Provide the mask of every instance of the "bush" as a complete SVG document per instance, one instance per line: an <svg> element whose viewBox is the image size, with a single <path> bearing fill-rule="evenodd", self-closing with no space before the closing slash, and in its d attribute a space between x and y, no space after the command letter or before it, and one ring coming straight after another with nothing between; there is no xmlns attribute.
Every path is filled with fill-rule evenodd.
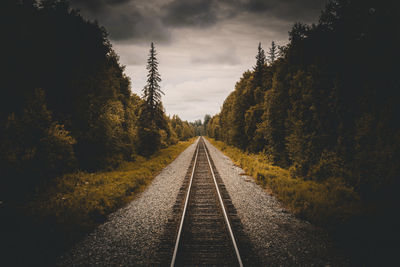
<svg viewBox="0 0 400 267"><path fill-rule="evenodd" d="M53 120L52 114L47 108L44 91L41 89L36 89L33 94L29 97L23 110L20 114L11 113L5 122L3 135L1 139L1 144L2 182L1 180L2 187L8 195L12 195L17 192L28 190L32 191L36 186L50 177L74 170L76 163L73 147L76 141L64 127L64 126Z"/></svg>
<svg viewBox="0 0 400 267"><path fill-rule="evenodd" d="M73 145L77 142L64 127L64 125L54 123L53 125L48 128L44 137L40 141L41 144L39 148L42 155L37 156L45 162L47 167L52 173L52 175L56 175L68 172L75 169L77 162L74 154Z"/></svg>

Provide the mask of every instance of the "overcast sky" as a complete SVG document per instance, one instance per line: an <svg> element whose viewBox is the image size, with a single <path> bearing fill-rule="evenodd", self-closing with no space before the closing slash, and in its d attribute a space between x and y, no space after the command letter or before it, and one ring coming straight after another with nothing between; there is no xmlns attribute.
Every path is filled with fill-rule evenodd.
<svg viewBox="0 0 400 267"><path fill-rule="evenodd" d="M92 20L96 20L107 29L114 48L119 55L121 63L126 66L126 73L131 79L133 92L141 95L141 91L146 82L146 63L151 41L155 43L159 61L159 70L162 78L161 87L165 94L163 101L167 114L176 114L185 120L193 121L197 119L203 119L205 114L213 115L219 112L224 100L234 88L235 84L240 78L243 72L253 67L259 41L267 52L273 39L279 45L287 44L289 31L294 22L312 23L317 22L321 11L327 0L70 0L73 7L80 9L83 16Z"/></svg>

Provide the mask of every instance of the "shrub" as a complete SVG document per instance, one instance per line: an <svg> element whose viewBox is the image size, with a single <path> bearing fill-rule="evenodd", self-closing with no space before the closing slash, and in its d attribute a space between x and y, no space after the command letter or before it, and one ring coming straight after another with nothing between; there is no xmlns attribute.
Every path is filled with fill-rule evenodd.
<svg viewBox="0 0 400 267"><path fill-rule="evenodd" d="M17 192L28 190L32 191L38 184L53 176L62 174L68 171L74 170L76 163L73 147L76 141L64 127L64 126L53 120L52 114L47 108L44 91L41 89L36 89L33 94L28 99L22 112L18 114L12 113L9 115L5 123L0 142L1 147L2 181L1 180L2 187L6 193L12 196Z"/></svg>

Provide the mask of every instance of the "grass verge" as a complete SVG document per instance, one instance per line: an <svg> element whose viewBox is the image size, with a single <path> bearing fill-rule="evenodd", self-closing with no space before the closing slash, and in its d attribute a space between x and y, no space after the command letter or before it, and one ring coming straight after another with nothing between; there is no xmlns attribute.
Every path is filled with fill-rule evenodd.
<svg viewBox="0 0 400 267"><path fill-rule="evenodd" d="M157 174L167 165L173 161L181 152L194 142L194 138L161 150L148 159L138 156L134 162L126 162L119 168L113 171L90 173L81 172L65 175L56 179L50 184L42 187L33 199L15 204L0 205L0 214L2 218L0 222L0 234L4 246L0 246L4 256L1 261L7 266L55 266L59 256L69 249L78 241L98 225L105 220L107 215L125 205L146 188Z"/></svg>
<svg viewBox="0 0 400 267"><path fill-rule="evenodd" d="M252 176L259 185L277 197L284 205L288 209L298 216L315 224L331 228L339 224L345 223L350 218L359 214L361 210L360 201L356 192L351 188L345 185L344 180L337 178L333 179L329 179L323 182L319 182L308 180L307 181L297 177L291 177L289 171L276 166L272 165L263 154L253 154L244 152L237 148L227 145L223 142L208 138L211 143L232 159L234 163L242 168L248 175Z"/></svg>
<svg viewBox="0 0 400 267"><path fill-rule="evenodd" d="M52 185L42 190L34 200L27 204L27 212L40 222L50 222L57 227L57 231L65 233L72 238L88 231L98 224L104 221L107 215L129 202L149 185L155 176L165 167L170 163L184 150L196 140L194 139L176 144L161 150L148 159L138 156L134 162L126 162L121 167L114 171L90 173L81 172L65 175L56 179Z"/></svg>

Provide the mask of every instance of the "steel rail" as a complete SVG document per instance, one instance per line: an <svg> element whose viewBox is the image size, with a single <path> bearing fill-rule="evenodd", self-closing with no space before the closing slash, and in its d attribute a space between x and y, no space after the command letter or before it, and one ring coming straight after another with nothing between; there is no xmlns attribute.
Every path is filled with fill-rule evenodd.
<svg viewBox="0 0 400 267"><path fill-rule="evenodd" d="M183 224L187 208L189 198L192 184L194 173L196 166L199 149L200 143L199 144L200 139L199 137L197 144L196 153L196 154L190 179L190 181L187 194L181 219L177 237L173 255L171 262L171 267L174 267L176 259L176 257L179 245L180 237L182 232Z"/></svg>
<svg viewBox="0 0 400 267"><path fill-rule="evenodd" d="M236 242L230 223L228 218L220 192L216 179L208 153L206 147L205 143L203 140L203 144L205 148L205 151L207 158L211 171L216 188L218 196L223 213L228 229L236 254L238 262L240 267L243 267L243 264L241 258Z"/></svg>

